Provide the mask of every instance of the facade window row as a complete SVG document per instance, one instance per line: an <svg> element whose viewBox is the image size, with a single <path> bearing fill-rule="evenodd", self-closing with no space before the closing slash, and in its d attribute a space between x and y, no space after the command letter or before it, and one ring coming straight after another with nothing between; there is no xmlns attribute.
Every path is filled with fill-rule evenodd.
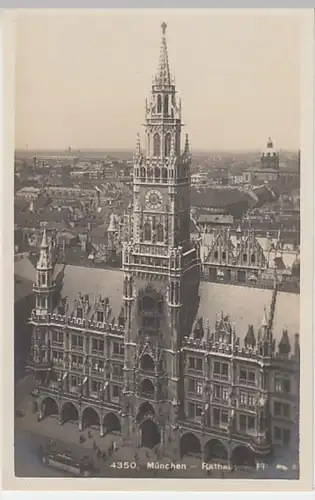
<svg viewBox="0 0 315 500"><path fill-rule="evenodd" d="M218 427L218 428L227 429L229 422L229 414L227 410L218 408L212 408L212 411L207 411L206 419L209 426ZM248 434L253 434L256 430L257 421L256 416L239 413L236 417L236 428L238 432ZM188 402L187 409L189 419L199 419L204 416L203 406L197 403Z"/></svg>
<svg viewBox="0 0 315 500"><path fill-rule="evenodd" d="M243 253L242 256L242 262L245 263L249 262L253 264L256 263L256 256L255 254L251 254L249 257L247 253ZM226 261L227 259L227 255L228 255L226 251L222 251L221 254L220 254L216 249L213 254L213 258L215 262L216 261L219 259L219 254L220 256L220 260L222 261Z"/></svg>
<svg viewBox="0 0 315 500"><path fill-rule="evenodd" d="M240 367L238 374L238 383L244 385L250 385L255 386L257 381L257 375L255 370ZM212 377L222 380L228 380L229 376L229 364L225 362L214 361L212 365ZM203 372L204 366L204 362L202 358L198 358L190 356L188 359L188 371L193 370L199 372Z"/></svg>
<svg viewBox="0 0 315 500"><path fill-rule="evenodd" d="M92 378L84 377L77 375L71 374L64 380L67 384L67 390L73 393L77 393L81 390L85 391L85 396L92 396L98 399L105 390L109 389L109 394L112 399L119 399L121 394L122 389L121 385L116 384L97 380ZM63 380L64 376L63 372L51 372L51 383L55 384Z"/></svg>
<svg viewBox="0 0 315 500"><path fill-rule="evenodd" d="M70 337L70 349L84 351L84 336L82 335L72 334ZM104 339L100 339L92 338L91 343L91 353L101 355L99 356L104 356L105 343ZM52 344L60 347L64 345L64 340L65 340L63 332L53 331L52 334ZM112 353L115 355L122 356L124 353L124 343L112 342ZM45 333L41 331L38 335L38 341L42 336L44 341Z"/></svg>

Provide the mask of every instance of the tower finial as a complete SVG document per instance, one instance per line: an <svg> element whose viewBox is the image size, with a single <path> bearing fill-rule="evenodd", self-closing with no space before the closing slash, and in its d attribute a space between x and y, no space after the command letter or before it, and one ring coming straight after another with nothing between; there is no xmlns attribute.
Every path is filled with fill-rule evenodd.
<svg viewBox="0 0 315 500"><path fill-rule="evenodd" d="M158 85L171 85L171 76L169 66L167 49L167 45L165 35L167 25L164 21L161 25L162 33L159 62L158 70L155 79L155 83Z"/></svg>
<svg viewBox="0 0 315 500"><path fill-rule="evenodd" d="M46 228L44 228L43 233L42 240L40 248L43 249L44 249L48 248L47 235Z"/></svg>
<svg viewBox="0 0 315 500"><path fill-rule="evenodd" d="M49 269L52 265L52 249L50 244L48 243L47 236L46 228L44 228L42 240L40 247L40 252L39 259L37 265L37 269Z"/></svg>
<svg viewBox="0 0 315 500"><path fill-rule="evenodd" d="M271 138L271 137L268 138L267 147L268 149L273 148L273 142Z"/></svg>

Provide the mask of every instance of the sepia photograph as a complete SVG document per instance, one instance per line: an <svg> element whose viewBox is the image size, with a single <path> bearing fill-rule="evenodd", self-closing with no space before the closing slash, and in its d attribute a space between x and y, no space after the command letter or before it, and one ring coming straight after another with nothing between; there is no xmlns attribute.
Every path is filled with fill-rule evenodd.
<svg viewBox="0 0 315 500"><path fill-rule="evenodd" d="M15 18L14 279L14 475L18 478L219 479L300 480L300 351L308 350L307 332L300 333L300 224L301 118L301 16L299 11L210 11L186 10L135 11L20 11Z"/></svg>

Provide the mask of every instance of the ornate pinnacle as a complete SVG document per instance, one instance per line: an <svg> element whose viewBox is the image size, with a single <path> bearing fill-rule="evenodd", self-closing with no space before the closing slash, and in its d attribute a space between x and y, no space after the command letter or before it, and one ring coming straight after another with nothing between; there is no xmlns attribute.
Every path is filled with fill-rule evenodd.
<svg viewBox="0 0 315 500"><path fill-rule="evenodd" d="M166 30L167 26L168 25L164 22L161 23L162 34L165 35Z"/></svg>
<svg viewBox="0 0 315 500"><path fill-rule="evenodd" d="M136 154L139 155L141 154L140 143L140 135L138 132L137 136L136 149Z"/></svg>

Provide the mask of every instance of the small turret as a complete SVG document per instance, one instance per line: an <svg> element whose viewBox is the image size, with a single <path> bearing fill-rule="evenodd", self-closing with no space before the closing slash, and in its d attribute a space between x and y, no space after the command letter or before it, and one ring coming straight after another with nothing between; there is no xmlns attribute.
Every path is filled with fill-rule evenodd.
<svg viewBox="0 0 315 500"><path fill-rule="evenodd" d="M50 242L48 241L46 229L44 229L40 249L39 259L36 267L37 275L36 285L34 285L34 292L36 296L36 312L41 315L45 315L52 311L53 305L53 294L55 289L55 285L52 278L53 277L52 248Z"/></svg>

